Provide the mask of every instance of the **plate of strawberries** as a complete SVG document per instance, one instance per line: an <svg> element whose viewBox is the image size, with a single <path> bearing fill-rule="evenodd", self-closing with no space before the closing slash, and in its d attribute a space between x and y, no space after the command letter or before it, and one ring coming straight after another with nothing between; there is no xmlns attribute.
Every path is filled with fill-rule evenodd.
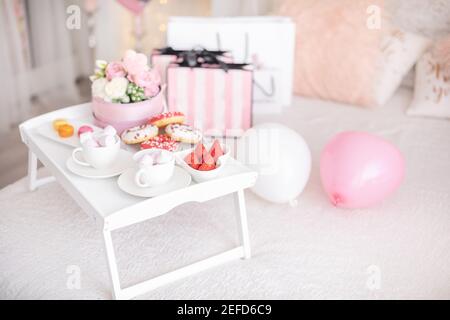
<svg viewBox="0 0 450 320"><path fill-rule="evenodd" d="M230 152L226 145L221 143L217 140L214 140L214 142L206 145L202 143L199 143L193 148L176 153L177 159L177 164L189 172L195 181L200 182L206 181L217 177L220 173L228 160Z"/></svg>

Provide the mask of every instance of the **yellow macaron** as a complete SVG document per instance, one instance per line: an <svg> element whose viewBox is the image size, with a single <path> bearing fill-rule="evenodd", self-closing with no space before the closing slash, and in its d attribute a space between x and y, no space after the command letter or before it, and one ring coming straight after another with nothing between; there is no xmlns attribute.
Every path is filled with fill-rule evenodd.
<svg viewBox="0 0 450 320"><path fill-rule="evenodd" d="M68 120L62 119L57 119L53 121L53 127L55 131L58 131L59 127L63 125L70 124L66 121Z"/></svg>

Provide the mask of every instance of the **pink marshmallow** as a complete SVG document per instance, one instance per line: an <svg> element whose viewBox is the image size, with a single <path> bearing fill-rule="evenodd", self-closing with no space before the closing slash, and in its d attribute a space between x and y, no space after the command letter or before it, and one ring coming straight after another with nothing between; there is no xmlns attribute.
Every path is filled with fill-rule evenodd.
<svg viewBox="0 0 450 320"><path fill-rule="evenodd" d="M116 136L105 135L101 135L103 136L98 137L98 142L102 147L106 147L111 146L115 144L117 140L116 141Z"/></svg>
<svg viewBox="0 0 450 320"><path fill-rule="evenodd" d="M157 156L156 162L159 164L164 164L168 162L172 159L172 157L171 155L164 152L160 152Z"/></svg>
<svg viewBox="0 0 450 320"><path fill-rule="evenodd" d="M103 133L105 135L111 136L115 136L117 133L116 129L113 127L109 125L104 128Z"/></svg>
<svg viewBox="0 0 450 320"><path fill-rule="evenodd" d="M80 143L82 144L88 140L92 140L94 139L92 133L93 132L85 132L81 134L80 133L79 140L80 138Z"/></svg>
<svg viewBox="0 0 450 320"><path fill-rule="evenodd" d="M84 140L83 145L84 145L88 147L92 147L96 148L101 146L93 139L89 139L85 141Z"/></svg>
<svg viewBox="0 0 450 320"><path fill-rule="evenodd" d="M142 168L146 167L151 166L154 164L154 160L152 156L147 154L145 155L143 155L139 161L139 167Z"/></svg>

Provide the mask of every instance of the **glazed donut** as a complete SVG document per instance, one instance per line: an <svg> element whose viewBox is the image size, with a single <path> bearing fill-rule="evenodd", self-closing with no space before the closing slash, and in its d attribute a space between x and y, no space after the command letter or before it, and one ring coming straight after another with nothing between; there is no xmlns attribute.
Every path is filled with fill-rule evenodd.
<svg viewBox="0 0 450 320"><path fill-rule="evenodd" d="M173 152L177 150L179 144L180 143L170 138L168 135L164 134L160 134L160 135L154 137L146 141L141 144L141 149L153 149L151 148L161 149Z"/></svg>
<svg viewBox="0 0 450 320"><path fill-rule="evenodd" d="M167 112L159 114L149 119L148 124L154 125L160 128L164 127L170 124L174 124L176 123L181 124L185 121L185 117L183 113L178 111L173 111L175 112Z"/></svg>
<svg viewBox="0 0 450 320"><path fill-rule="evenodd" d="M155 137L158 133L158 128L155 126L147 124L148 125L143 125L130 128L122 132L121 137L122 141L127 144L136 144L141 143L151 138Z"/></svg>
<svg viewBox="0 0 450 320"><path fill-rule="evenodd" d="M169 124L165 129L165 131L173 140L185 143L195 144L199 142L202 138L202 134L200 130L191 127L191 126L184 124Z"/></svg>

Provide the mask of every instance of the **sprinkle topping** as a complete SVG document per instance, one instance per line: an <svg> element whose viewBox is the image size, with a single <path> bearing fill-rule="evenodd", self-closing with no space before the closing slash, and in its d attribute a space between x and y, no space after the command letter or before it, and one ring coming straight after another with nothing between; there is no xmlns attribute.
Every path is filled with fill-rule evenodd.
<svg viewBox="0 0 450 320"><path fill-rule="evenodd" d="M184 116L183 112L175 111L173 112L167 112L159 114L150 118L149 123L153 123L153 122L161 120L167 118Z"/></svg>
<svg viewBox="0 0 450 320"><path fill-rule="evenodd" d="M164 134L160 134L160 135L154 137L146 141L141 144L141 149L150 149L154 148L167 150L170 151L176 151L178 147L179 143L170 138L170 136Z"/></svg>

